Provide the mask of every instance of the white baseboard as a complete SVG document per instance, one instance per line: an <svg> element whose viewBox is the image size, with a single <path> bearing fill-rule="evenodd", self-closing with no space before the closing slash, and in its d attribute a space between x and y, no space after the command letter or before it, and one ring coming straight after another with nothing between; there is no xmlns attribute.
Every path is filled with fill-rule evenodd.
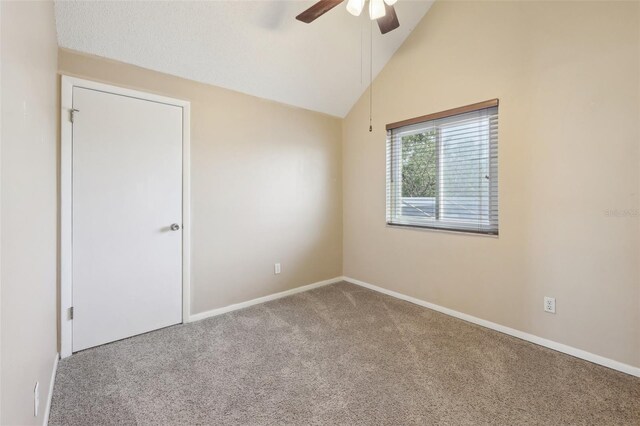
<svg viewBox="0 0 640 426"><path fill-rule="evenodd" d="M234 311L258 304L278 299L324 286L341 281L344 277L337 277L331 279L318 282L288 290L257 298L247 301L195 314L189 316L189 322L196 321Z"/></svg>
<svg viewBox="0 0 640 426"><path fill-rule="evenodd" d="M409 302L428 308L453 317L497 331L542 346L622 372L635 376L640 377L640 367L636 367L598 355L521 331L482 319L447 308L409 296L348 277L342 277L342 280Z"/></svg>
<svg viewBox="0 0 640 426"><path fill-rule="evenodd" d="M49 417L51 406L53 394L55 379L57 371L58 363L60 357L58 353L56 353L55 356L51 375L49 388L48 392L47 401L43 417L43 425L46 426L48 425Z"/></svg>
<svg viewBox="0 0 640 426"><path fill-rule="evenodd" d="M274 300L342 281L346 281L356 285L425 307L450 316L506 334L548 348L622 372L635 376L640 377L640 368L636 367L557 342L479 318L390 290L359 280L345 276L341 276L262 297L189 316L189 322L196 321L226 313L269 301Z"/></svg>

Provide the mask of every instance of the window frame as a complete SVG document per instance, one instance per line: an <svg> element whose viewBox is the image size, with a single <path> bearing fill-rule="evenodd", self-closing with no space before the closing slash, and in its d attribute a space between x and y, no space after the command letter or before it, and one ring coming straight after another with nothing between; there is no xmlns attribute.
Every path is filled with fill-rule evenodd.
<svg viewBox="0 0 640 426"><path fill-rule="evenodd" d="M486 149L488 156L489 182L487 191L489 203L488 207L488 220L484 223L461 219L450 218L442 220L442 212L440 207L444 205L443 200L444 195L442 174L443 166L443 155L442 128L447 126L446 122L439 124L435 121L492 108L496 108L496 115L499 104L498 98L482 102L393 123L387 125L387 144L386 163L387 167L386 190L386 220L387 226L396 227L402 227L489 236L497 237L499 233L498 206L497 151L497 133L495 137L495 145L491 133L491 121L489 117L489 135ZM437 191L434 200L434 218L411 216L393 213L401 211L399 204L403 202L402 191L402 138L413 135L430 131L435 131L436 173L436 183ZM416 126L424 123L425 127L410 128L406 129L406 134L393 135L393 131L397 131L410 126ZM491 201L495 193L495 207ZM495 179L492 173L495 166ZM456 222L460 223L460 227L455 226ZM495 209L495 219L492 215ZM475 230L472 225L478 225ZM430 121L435 122L428 126ZM438 225L439 220L443 225ZM493 154L495 148L495 159ZM394 146L399 143L399 147Z"/></svg>

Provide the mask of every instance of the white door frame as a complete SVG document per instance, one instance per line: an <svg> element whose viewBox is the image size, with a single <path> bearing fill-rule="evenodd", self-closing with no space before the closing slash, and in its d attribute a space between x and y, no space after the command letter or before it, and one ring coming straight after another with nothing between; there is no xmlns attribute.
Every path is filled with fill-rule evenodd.
<svg viewBox="0 0 640 426"><path fill-rule="evenodd" d="M72 328L71 309L73 300L72 277L72 137L73 129L71 119L73 104L73 88L78 87L165 104L181 107L183 112L182 210L183 219L182 228L182 323L189 322L190 307L190 120L190 102L86 80L64 75L61 75L61 105L60 114L61 124L60 193L60 341L61 358L72 355Z"/></svg>

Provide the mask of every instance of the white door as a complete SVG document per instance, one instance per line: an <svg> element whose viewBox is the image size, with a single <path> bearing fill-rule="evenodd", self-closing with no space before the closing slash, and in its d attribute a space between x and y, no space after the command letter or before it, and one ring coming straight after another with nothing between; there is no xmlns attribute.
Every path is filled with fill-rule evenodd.
<svg viewBox="0 0 640 426"><path fill-rule="evenodd" d="M73 352L182 322L182 107L89 89L73 87L73 108L77 110L73 125L72 158L72 271L73 327L72 345Z"/></svg>

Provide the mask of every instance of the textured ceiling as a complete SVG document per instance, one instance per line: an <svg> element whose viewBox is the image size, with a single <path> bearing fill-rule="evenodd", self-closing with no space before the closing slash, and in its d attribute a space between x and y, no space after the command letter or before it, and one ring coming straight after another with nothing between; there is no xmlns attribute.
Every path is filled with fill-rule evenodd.
<svg viewBox="0 0 640 426"><path fill-rule="evenodd" d="M96 55L308 109L343 117L366 89L369 81L369 59L370 21L365 10L360 17L354 17L345 10L345 2L311 24L304 24L294 19L296 15L311 5L314 1L255 1L229 0L188 2L178 1L161 2L123 1L57 1L55 5L58 41L62 47ZM382 36L376 25L373 29L373 74L378 73L429 9L431 1L399 0L395 7L401 24L399 29Z"/></svg>

